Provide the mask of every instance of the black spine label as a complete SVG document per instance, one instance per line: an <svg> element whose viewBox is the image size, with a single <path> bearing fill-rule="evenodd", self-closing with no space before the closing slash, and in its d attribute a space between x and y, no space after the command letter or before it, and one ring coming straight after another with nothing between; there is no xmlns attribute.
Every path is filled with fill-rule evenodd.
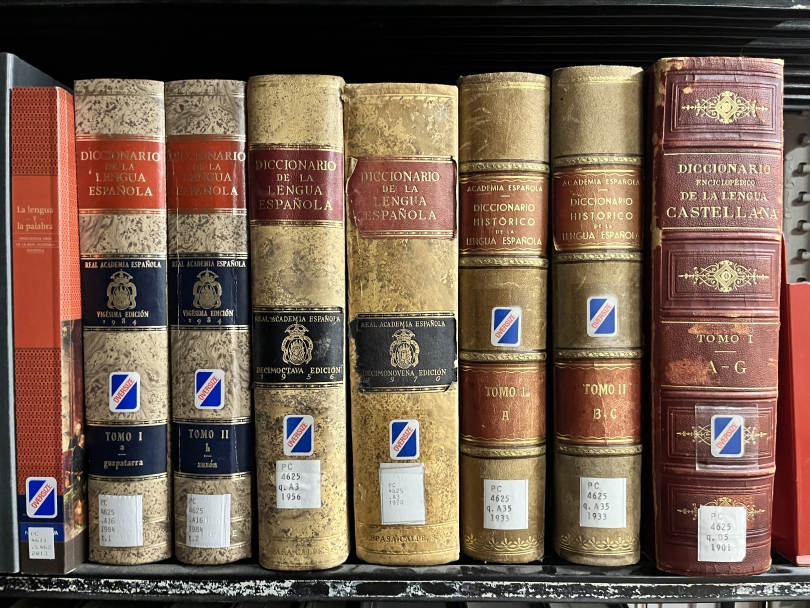
<svg viewBox="0 0 810 608"><path fill-rule="evenodd" d="M259 385L266 384L282 387L294 387L298 388L340 386L344 379L344 337L345 317L343 308L299 309L253 308L253 346L254 380Z"/></svg>
<svg viewBox="0 0 810 608"><path fill-rule="evenodd" d="M238 256L234 256L174 258L170 260L169 281L170 323L174 326L202 329L232 328L236 326L247 327L250 319L250 290L248 261L247 256Z"/></svg>
<svg viewBox="0 0 810 608"><path fill-rule="evenodd" d="M121 258L86 258L81 261L81 269L83 324L85 328L128 329L132 330L167 327L167 261L165 257L144 256Z"/></svg>
<svg viewBox="0 0 810 608"><path fill-rule="evenodd" d="M224 421L219 423L205 423L175 422L174 463L175 471L186 474L215 476L234 475L251 472L251 424L247 421Z"/></svg>
<svg viewBox="0 0 810 608"><path fill-rule="evenodd" d="M352 323L352 335L356 341L357 361L356 369L360 377L359 391L364 392L405 392L446 391L456 380L456 321L454 315L447 313L405 313L397 314L358 315Z"/></svg>
<svg viewBox="0 0 810 608"><path fill-rule="evenodd" d="M168 467L168 428L165 422L160 424L148 425L88 425L86 433L89 475L102 477L142 477L166 474Z"/></svg>

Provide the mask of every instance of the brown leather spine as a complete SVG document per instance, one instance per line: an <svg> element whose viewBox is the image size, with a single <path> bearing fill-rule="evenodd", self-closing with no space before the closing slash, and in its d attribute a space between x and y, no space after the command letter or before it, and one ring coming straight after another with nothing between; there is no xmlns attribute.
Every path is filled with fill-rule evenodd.
<svg viewBox="0 0 810 608"><path fill-rule="evenodd" d="M462 548L467 555L481 560L508 563L525 563L541 558L544 552L545 503L546 381L546 323L548 203L548 137L549 79L542 75L510 72L468 76L459 80L460 154L460 353L461 494Z"/></svg>
<svg viewBox="0 0 810 608"><path fill-rule="evenodd" d="M554 353L556 550L562 557L578 563L598 565L623 565L635 563L640 557L639 537L641 454L641 277L642 273L641 234L643 205L641 163L642 141L642 71L638 68L615 66L582 66L554 71L552 79L552 181Z"/></svg>
<svg viewBox="0 0 810 608"><path fill-rule="evenodd" d="M778 348L782 179L782 96L783 64L781 60L708 57L664 59L654 65L652 131L652 257L653 325L652 348L653 456L657 566L665 571L690 575L737 576L759 573L769 569ZM709 516L727 518L723 528L708 527ZM738 432L739 443L723 443Z"/></svg>

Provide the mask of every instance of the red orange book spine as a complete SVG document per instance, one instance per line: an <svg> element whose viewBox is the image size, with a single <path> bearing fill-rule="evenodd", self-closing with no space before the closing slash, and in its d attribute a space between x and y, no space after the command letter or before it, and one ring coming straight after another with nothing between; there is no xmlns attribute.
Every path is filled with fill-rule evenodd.
<svg viewBox="0 0 810 608"><path fill-rule="evenodd" d="M20 556L22 573L57 574L70 572L84 561L86 540L86 499L84 461L81 304L73 97L61 88L14 88L11 93L12 169L12 247L18 507Z"/></svg>

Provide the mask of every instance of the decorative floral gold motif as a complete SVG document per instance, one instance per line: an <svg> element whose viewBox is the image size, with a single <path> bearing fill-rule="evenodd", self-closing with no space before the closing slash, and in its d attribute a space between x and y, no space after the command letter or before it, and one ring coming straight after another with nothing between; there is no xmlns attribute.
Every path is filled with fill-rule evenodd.
<svg viewBox="0 0 810 608"><path fill-rule="evenodd" d="M723 260L701 269L695 266L692 273L680 274L678 278L693 279L695 285L703 284L722 293L727 293L748 285L756 285L760 279L769 279L768 275L760 274L755 270L729 260Z"/></svg>
<svg viewBox="0 0 810 608"><path fill-rule="evenodd" d="M759 104L758 100L745 98L732 91L725 91L709 98L697 100L693 105L683 105L682 110L695 110L698 117L704 116L724 124L731 124L742 118L749 117L756 117L758 112L767 110L768 108Z"/></svg>
<svg viewBox="0 0 810 608"><path fill-rule="evenodd" d="M704 426L692 427L692 431L679 431L675 434L685 437L691 437L694 442L698 442L703 444L710 445L711 435L710 430L710 426ZM767 433L748 426L744 427L744 444L757 444L757 438L766 437Z"/></svg>
<svg viewBox="0 0 810 608"><path fill-rule="evenodd" d="M563 534L559 540L559 548L575 552L585 552L593 554L609 554L611 555L632 553L638 550L639 545L637 537L608 537L604 539L598 539L594 537L588 538L581 535L573 536L569 534Z"/></svg>
<svg viewBox="0 0 810 608"><path fill-rule="evenodd" d="M470 551L474 551L480 553L488 552L495 553L526 553L535 551L540 547L543 542L543 537L537 538L530 536L525 539L516 539L512 540L505 538L501 540L497 540L493 538L478 538L471 534L464 535L464 544Z"/></svg>
<svg viewBox="0 0 810 608"><path fill-rule="evenodd" d="M721 497L700 506L742 507L746 507L747 520L752 521L755 515L765 513L765 509L757 509L756 507L745 502L727 497ZM687 515L692 515L694 522L698 517L699 506L692 502L692 509L677 509L677 512Z"/></svg>

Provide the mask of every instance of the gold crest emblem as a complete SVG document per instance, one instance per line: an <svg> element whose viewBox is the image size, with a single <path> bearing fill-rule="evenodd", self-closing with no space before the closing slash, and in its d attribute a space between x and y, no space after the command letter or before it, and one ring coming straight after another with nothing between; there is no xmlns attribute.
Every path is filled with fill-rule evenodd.
<svg viewBox="0 0 810 608"><path fill-rule="evenodd" d="M199 280L194 284L193 289L194 298L193 305L196 308L210 309L221 307L222 286L216 280L219 276L207 269L197 275Z"/></svg>
<svg viewBox="0 0 810 608"><path fill-rule="evenodd" d="M403 328L396 331L392 336L396 339L391 345L389 349L391 356L391 366L402 369L407 369L418 365L419 359L420 348L417 342L413 339L415 335L413 331Z"/></svg>
<svg viewBox="0 0 810 608"><path fill-rule="evenodd" d="M131 282L132 275L122 270L120 270L111 276L112 281L108 285L106 293L108 298L107 306L111 309L116 309L120 311L135 308L136 304L137 289L135 284Z"/></svg>
<svg viewBox="0 0 810 608"><path fill-rule="evenodd" d="M304 334L309 331L305 326L295 323L286 328L285 332L288 334L282 342L281 347L284 362L293 365L302 365L312 360L313 342L309 337Z"/></svg>

